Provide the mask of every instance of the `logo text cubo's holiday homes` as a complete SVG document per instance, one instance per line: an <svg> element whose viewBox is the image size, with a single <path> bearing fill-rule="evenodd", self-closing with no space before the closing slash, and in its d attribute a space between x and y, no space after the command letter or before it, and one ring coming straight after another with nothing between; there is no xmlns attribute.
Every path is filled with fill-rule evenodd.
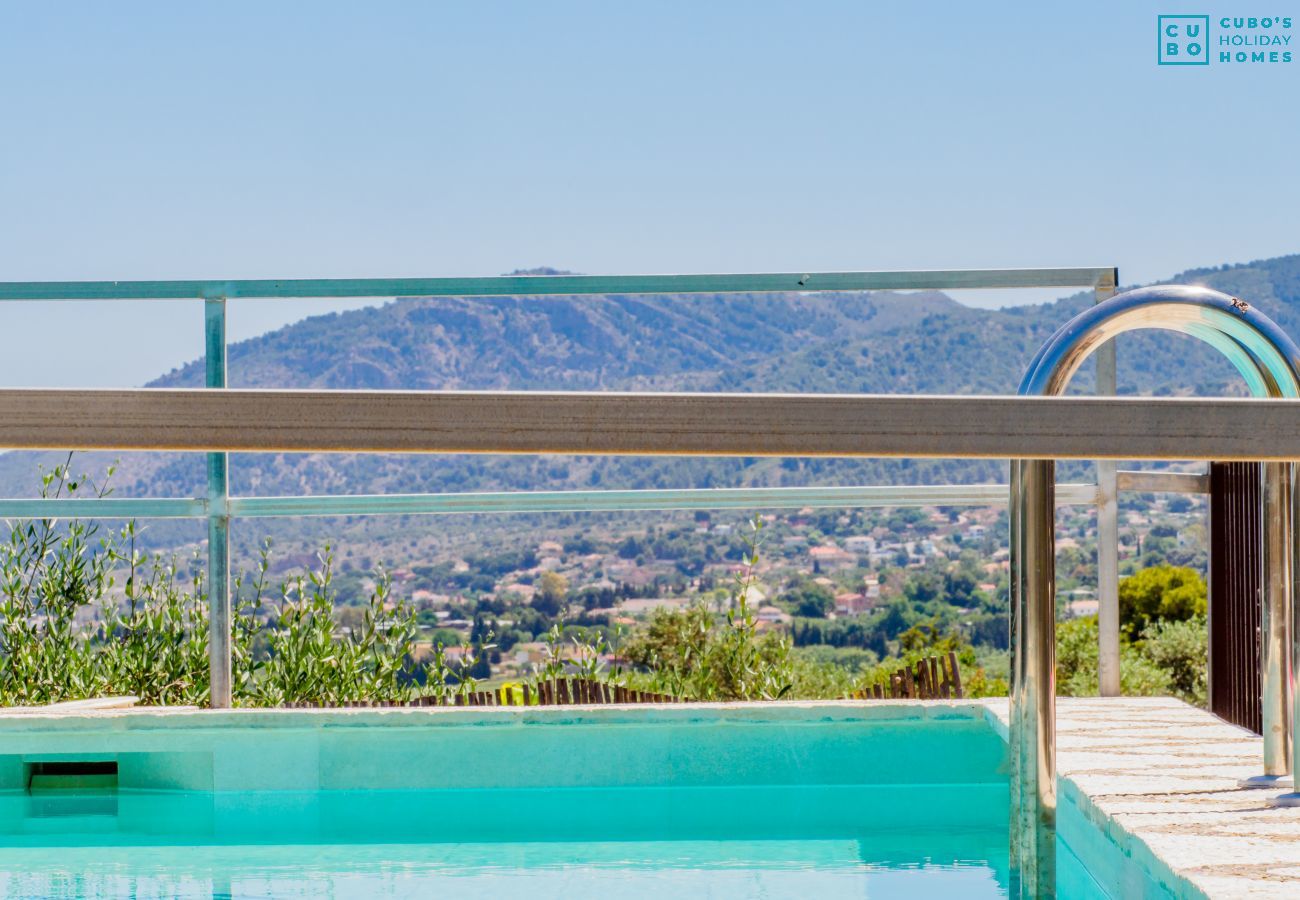
<svg viewBox="0 0 1300 900"><path fill-rule="evenodd" d="M1212 63L1227 64L1284 64L1293 62L1292 18L1288 16L1235 16L1183 15L1158 15L1158 64L1173 66L1208 66Z"/></svg>

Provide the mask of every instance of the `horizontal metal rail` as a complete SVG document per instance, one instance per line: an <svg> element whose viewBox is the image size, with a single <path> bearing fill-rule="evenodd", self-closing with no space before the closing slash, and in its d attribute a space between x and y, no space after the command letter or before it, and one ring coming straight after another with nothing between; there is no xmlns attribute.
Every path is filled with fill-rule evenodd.
<svg viewBox="0 0 1300 900"><path fill-rule="evenodd" d="M216 451L462 453L701 456L1300 460L1300 401L1288 399L1135 398L778 394L173 390L0 389L0 446L16 448Z"/></svg>
<svg viewBox="0 0 1300 900"><path fill-rule="evenodd" d="M883 508L929 506L1004 506L1007 502L1007 484L968 485L895 485L830 487L579 490L298 496L230 497L230 515L241 517L402 515L481 513L588 512L607 511L826 508ZM0 519L92 517L105 519L148 518L198 518L207 515L208 502L202 498L24 498L0 499ZM1123 490L1201 493L1201 475L1134 473L1159 477L1152 481L1136 480L1120 486ZM1057 505L1084 505L1096 502L1097 485L1086 483L1063 483L1056 486Z"/></svg>
<svg viewBox="0 0 1300 900"><path fill-rule="evenodd" d="M907 290L942 290L1061 287L1102 288L1115 287L1115 267L1075 267L1023 269L666 275L584 275L411 278L36 282L0 282L0 301L55 300L363 298L399 297L686 294Z"/></svg>
<svg viewBox="0 0 1300 900"><path fill-rule="evenodd" d="M906 506L1004 506L1007 502L1007 485L986 485L810 487L788 488L749 488L524 492L497 492L446 494L312 497L244 497L231 499L232 514L242 517L399 514L499 513L738 509L742 510L818 508L882 508ZM1096 487L1082 483L1058 486L1058 505L1094 503Z"/></svg>
<svg viewBox="0 0 1300 900"><path fill-rule="evenodd" d="M116 498L28 498L0 499L0 519L95 518L101 519L200 518L207 516L208 504L205 498Z"/></svg>
<svg viewBox="0 0 1300 900"><path fill-rule="evenodd" d="M543 491L265 497L230 497L227 504L232 517L423 515L478 513L494 514L666 510L720 510L888 508L910 506L1006 506L1009 492L1005 484L876 486ZM206 516L207 502L201 499L163 498L128 498L82 499L0 499L0 519L91 517L105 519L146 518L195 518ZM1088 484L1058 484L1056 496L1057 505L1082 505L1096 502L1096 486Z"/></svg>
<svg viewBox="0 0 1300 900"><path fill-rule="evenodd" d="M1117 472L1117 485L1120 490L1140 492L1159 492L1205 494L1209 493L1210 485L1208 473L1190 473L1135 471Z"/></svg>

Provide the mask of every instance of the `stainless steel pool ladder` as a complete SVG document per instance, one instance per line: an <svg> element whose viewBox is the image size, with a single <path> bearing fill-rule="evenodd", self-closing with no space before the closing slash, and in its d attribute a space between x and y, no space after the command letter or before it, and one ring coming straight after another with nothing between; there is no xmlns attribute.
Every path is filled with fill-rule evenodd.
<svg viewBox="0 0 1300 900"><path fill-rule="evenodd" d="M1021 897L1053 896L1055 892L1056 756L1055 715L1055 606L1054 461L1049 459L1013 459L1010 484L1011 619L1012 672L1011 709L1012 870L1018 874ZM1101 346L1128 331L1156 328L1192 335L1220 351L1235 367L1255 397L1300 398L1300 349L1273 321L1241 300L1201 286L1159 286L1124 292L1075 316L1052 336L1032 360L1017 392L1026 396L1061 396L1085 360ZM1270 785L1300 768L1292 759L1292 706L1295 701L1292 635L1300 636L1300 624L1295 623L1294 580L1300 569L1295 523L1297 498L1294 463L1285 461L1264 462L1262 514L1263 568L1261 656L1264 776Z"/></svg>

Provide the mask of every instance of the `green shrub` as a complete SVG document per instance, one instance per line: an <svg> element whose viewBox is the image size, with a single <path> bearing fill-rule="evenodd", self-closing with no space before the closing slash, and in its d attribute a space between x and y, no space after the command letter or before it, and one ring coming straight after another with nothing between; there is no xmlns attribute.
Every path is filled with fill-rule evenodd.
<svg viewBox="0 0 1300 900"><path fill-rule="evenodd" d="M1206 619L1201 616L1181 621L1161 621L1148 626L1144 632L1140 647L1142 655L1167 674L1170 687L1175 695L1195 705L1205 706L1207 702L1207 681L1208 631Z"/></svg>
<svg viewBox="0 0 1300 900"><path fill-rule="evenodd" d="M247 686L247 699L263 706L289 702L347 703L361 700L404 701L414 697L417 672L413 661L417 628L414 611L403 603L391 601L390 583L385 573L379 572L359 625L341 630L334 619L333 557L328 547L319 557L319 567L284 581L272 606L268 627L268 653L262 661L247 653L241 656L251 660L251 673L240 682ZM251 601L254 608L262 607L260 592ZM259 570L264 573L267 567L265 551Z"/></svg>
<svg viewBox="0 0 1300 900"><path fill-rule="evenodd" d="M1066 621L1059 624L1057 630L1057 694L1064 696L1097 696L1099 692L1098 653L1098 624L1095 615ZM1132 696L1157 696L1175 694L1195 703L1193 698L1177 690L1170 672L1140 648L1121 638L1120 657L1121 694Z"/></svg>
<svg viewBox="0 0 1300 900"><path fill-rule="evenodd" d="M102 534L96 522L41 520L15 524L0 547L0 703L31 705L109 695L133 695L149 705L202 704L209 702L208 609L201 567L196 561L186 576L171 559L145 557L136 550L137 530L131 522L115 533ZM412 608L391 598L387 578L379 572L374 592L355 627L340 629L334 619L331 557L327 548L317 568L286 580L273 598L266 597L269 547L265 545L254 577L235 578L232 632L232 691L236 704L259 705L298 701L408 700L430 673L413 662L417 626ZM43 477L42 497L70 496L87 487L103 498L109 490L71 477L66 463ZM464 682L458 673L441 673L433 692L443 691L448 680ZM118 572L125 576L120 590L114 581Z"/></svg>
<svg viewBox="0 0 1300 900"><path fill-rule="evenodd" d="M773 631L761 633L748 601L758 557L762 519L755 516L744 539L746 547L742 569L731 592L728 611L719 619L701 601L684 610L655 610L645 630L628 641L625 650L628 660L648 671L651 689L704 701L773 700L786 696L793 689L795 664L790 641L786 635Z"/></svg>
<svg viewBox="0 0 1300 900"><path fill-rule="evenodd" d="M108 594L101 599L100 630L80 652L91 658L100 670L104 693L128 694L154 705L186 704L199 705L209 700L208 619L202 568L195 566L187 589L173 562L158 557L147 560L135 550L136 527L130 522L120 534L126 543L125 563L127 570L123 602Z"/></svg>
<svg viewBox="0 0 1300 900"><path fill-rule="evenodd" d="M106 674L101 660L82 651L87 638L77 619L112 586L110 573L117 558L112 542L97 539L99 525L74 521L64 525L48 519L13 524L6 541L0 545L0 702L7 704L44 704L64 699L90 697L102 692ZM85 486L98 497L108 492L70 476L67 462L42 476L40 496L47 499L74 495Z"/></svg>

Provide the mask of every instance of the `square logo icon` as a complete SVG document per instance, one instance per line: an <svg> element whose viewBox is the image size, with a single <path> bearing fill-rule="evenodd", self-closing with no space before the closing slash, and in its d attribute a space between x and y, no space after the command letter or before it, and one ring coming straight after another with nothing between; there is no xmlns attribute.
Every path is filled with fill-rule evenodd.
<svg viewBox="0 0 1300 900"><path fill-rule="evenodd" d="M1158 19L1158 65L1209 65L1209 15L1160 15Z"/></svg>

